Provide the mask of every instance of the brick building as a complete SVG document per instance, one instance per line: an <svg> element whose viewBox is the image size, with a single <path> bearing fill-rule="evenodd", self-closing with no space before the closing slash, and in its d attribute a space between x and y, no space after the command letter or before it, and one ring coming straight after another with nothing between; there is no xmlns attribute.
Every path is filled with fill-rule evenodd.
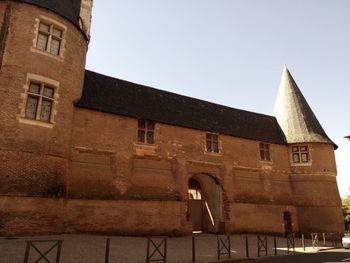
<svg viewBox="0 0 350 263"><path fill-rule="evenodd" d="M193 230L212 232L258 232L262 233L309 232L343 232L343 222L340 199L336 183L335 144L328 138L288 70L284 68L273 117L228 107L144 86L85 70L85 59L88 45L92 0L9 0L0 2L0 96L2 103L0 118L0 233L4 235L20 234L67 233L84 232L118 234L163 234L174 235L189 234Z"/></svg>

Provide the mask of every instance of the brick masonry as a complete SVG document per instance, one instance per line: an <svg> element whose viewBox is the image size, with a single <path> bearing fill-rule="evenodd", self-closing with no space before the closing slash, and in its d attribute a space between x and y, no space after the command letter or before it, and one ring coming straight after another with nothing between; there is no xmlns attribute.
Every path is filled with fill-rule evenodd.
<svg viewBox="0 0 350 263"><path fill-rule="evenodd" d="M311 159L311 166L292 166L290 159L290 145L270 144L272 162L260 161L259 141L219 135L220 153L209 153L205 152L205 131L157 123L155 130L155 145L137 144L137 119L133 118L74 107L73 103L80 97L82 91L87 41L82 31L57 14L45 9L15 1L0 1L1 30L8 28L6 37L0 37L0 46L4 46L0 74L0 97L2 101L0 116L0 235L26 234L71 233L79 232L140 235L155 234L183 235L191 232L192 226L188 219L188 181L193 175L209 186L206 194L217 201L213 216L215 226L210 231L284 233L283 211L290 211L292 215L293 230L303 232L323 231L328 232L343 232L343 227L340 199L336 183L336 168L333 145L318 143L308 143ZM28 73L42 76L59 82L58 96L55 107L55 121L51 127L20 122ZM66 27L64 53L60 59L33 51L36 19L43 16L54 20Z"/></svg>

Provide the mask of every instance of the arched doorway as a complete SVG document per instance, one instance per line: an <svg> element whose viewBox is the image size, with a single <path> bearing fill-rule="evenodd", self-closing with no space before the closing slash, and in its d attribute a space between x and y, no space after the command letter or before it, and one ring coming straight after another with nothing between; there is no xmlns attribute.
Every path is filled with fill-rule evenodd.
<svg viewBox="0 0 350 263"><path fill-rule="evenodd" d="M219 223L222 217L221 205L221 189L219 184L216 179L211 176L207 174L197 174L192 176L189 180L188 195L188 206L189 220L193 226L193 231L218 232L219 230Z"/></svg>

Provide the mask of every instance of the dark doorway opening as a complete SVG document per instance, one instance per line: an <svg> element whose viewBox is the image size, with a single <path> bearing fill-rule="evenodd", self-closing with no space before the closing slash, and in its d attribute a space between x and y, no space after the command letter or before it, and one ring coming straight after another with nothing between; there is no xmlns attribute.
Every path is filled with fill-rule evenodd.
<svg viewBox="0 0 350 263"><path fill-rule="evenodd" d="M293 232L292 225L292 219L291 212L287 211L284 211L283 216L285 231L285 235L291 234Z"/></svg>
<svg viewBox="0 0 350 263"><path fill-rule="evenodd" d="M189 180L188 195L188 218L191 223L193 227L192 231L201 231L206 232L217 233L220 229L220 223L222 216L221 201L222 203L221 192L222 192L219 184L215 178L208 174L194 174Z"/></svg>
<svg viewBox="0 0 350 263"><path fill-rule="evenodd" d="M203 229L203 217L202 213L203 209L202 196L202 188L199 182L192 178L189 181L189 188L188 192L189 204L188 202L189 208L189 219L190 221L193 225L193 231L202 231Z"/></svg>

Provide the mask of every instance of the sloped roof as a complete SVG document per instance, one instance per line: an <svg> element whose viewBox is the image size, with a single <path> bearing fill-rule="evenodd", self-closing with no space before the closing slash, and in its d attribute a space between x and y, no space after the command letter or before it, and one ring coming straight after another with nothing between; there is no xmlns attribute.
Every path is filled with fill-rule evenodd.
<svg viewBox="0 0 350 263"><path fill-rule="evenodd" d="M80 12L81 0L16 0L19 1L24 2L46 8L62 16L70 21L76 25L79 26L79 20Z"/></svg>
<svg viewBox="0 0 350 263"><path fill-rule="evenodd" d="M274 108L274 112L273 114L276 118L286 137L288 143L318 142L333 144L337 149L337 147L329 138L323 129L309 105L301 92L292 76L286 66L284 68L278 93Z"/></svg>
<svg viewBox="0 0 350 263"><path fill-rule="evenodd" d="M82 97L75 105L79 107L133 117L151 120L158 122L201 130L214 132L244 138L279 144L285 144L284 135L274 117L232 108L160 90L126 81L106 76L87 70L86 69L84 87Z"/></svg>

